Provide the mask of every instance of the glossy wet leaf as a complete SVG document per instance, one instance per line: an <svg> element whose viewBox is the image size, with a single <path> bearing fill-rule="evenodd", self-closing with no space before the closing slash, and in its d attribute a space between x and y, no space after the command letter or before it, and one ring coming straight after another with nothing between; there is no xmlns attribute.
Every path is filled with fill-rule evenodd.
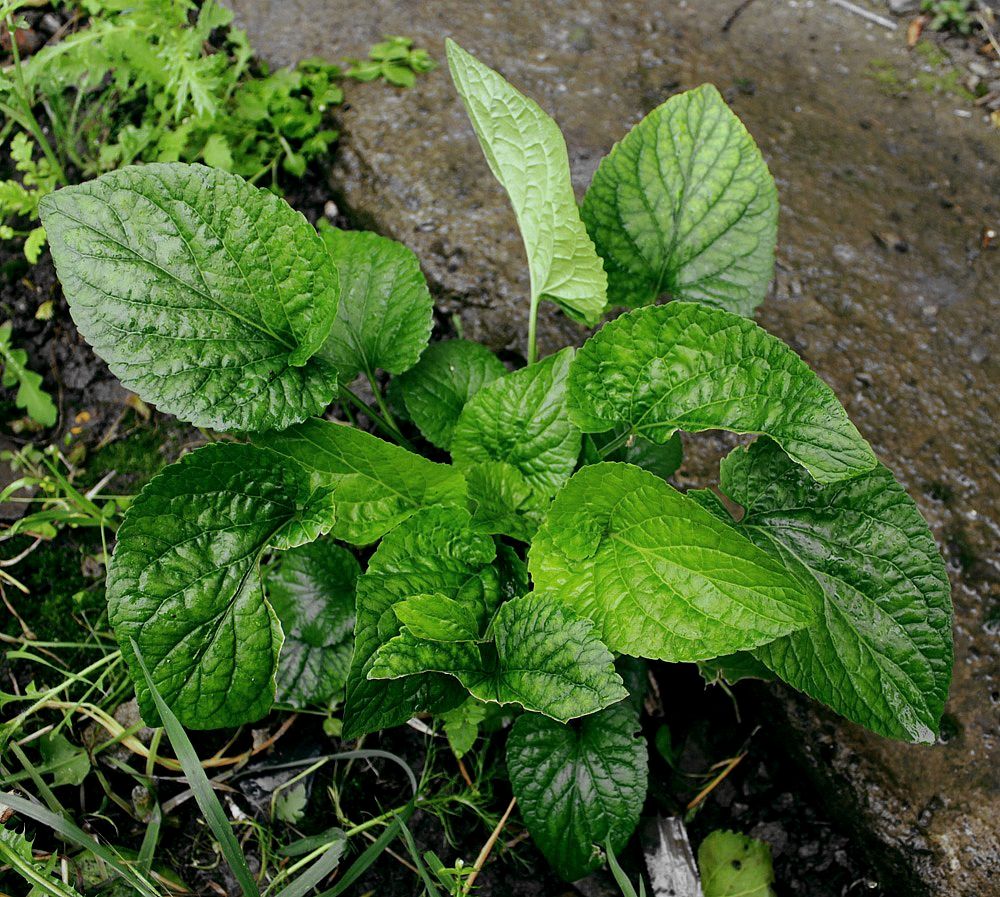
<svg viewBox="0 0 1000 897"><path fill-rule="evenodd" d="M624 698L627 694L613 665L612 655L594 634L594 625L554 602L532 594L502 604L490 629L495 643L478 644L472 641L433 641L419 638L406 628L379 650L368 676L374 679L399 679L434 671L453 675L479 700L500 704L515 704L562 721L592 713Z"/></svg>
<svg viewBox="0 0 1000 897"><path fill-rule="evenodd" d="M784 564L654 475L631 465L603 463L583 467L557 496L529 551L529 566L536 590L596 622L598 634L613 651L671 661L697 661L760 645L814 621L823 597L813 578L792 575Z"/></svg>
<svg viewBox="0 0 1000 897"><path fill-rule="evenodd" d="M506 535L524 542L529 542L543 521L549 500L538 493L517 469L504 462L489 461L470 465L464 470L473 517L473 527L480 531L500 535Z"/></svg>
<svg viewBox="0 0 1000 897"><path fill-rule="evenodd" d="M764 434L778 442L789 456L808 470L817 481L827 483L858 475L873 468L878 461L833 392L786 344L745 318L696 304L675 302L668 305L639 309L610 322L578 351L569 375L569 407L572 420L582 431L598 433L625 427L654 442L663 443L678 430L693 432L712 429Z"/></svg>
<svg viewBox="0 0 1000 897"><path fill-rule="evenodd" d="M337 368L343 382L350 382L360 373L374 373L377 369L398 375L416 364L428 342L432 325L433 303L417 257L403 244L370 232L341 230L325 224L320 227L320 234L339 273L341 290L339 307L335 321L320 354Z"/></svg>
<svg viewBox="0 0 1000 897"><path fill-rule="evenodd" d="M393 382L409 416L427 440L442 449L450 450L453 431L465 405L482 387L508 373L503 364L490 350L480 344L460 339L437 342L428 347L416 365Z"/></svg>
<svg viewBox="0 0 1000 897"><path fill-rule="evenodd" d="M141 676L129 640L136 640L164 701L187 728L199 729L232 726L259 719L272 705L282 632L277 616L265 598L259 568L260 556L269 546L287 548L314 538L332 524L332 509L323 489L315 487L301 469L265 449L237 443L214 443L190 453L155 477L139 494L124 517L108 573L107 592L110 619L132 674L144 720L155 726L159 717Z"/></svg>
<svg viewBox="0 0 1000 897"><path fill-rule="evenodd" d="M355 605L355 583L360 573L359 563L349 551L329 541L317 541L289 550L280 556L277 568L268 572L265 583L268 598L281 624L285 636L280 656L277 677L277 700L298 707L327 703L345 685L352 655Z"/></svg>
<svg viewBox="0 0 1000 897"><path fill-rule="evenodd" d="M774 183L756 143L713 86L707 85L673 96L650 113L625 136L601 162L584 199L582 215L608 273L608 298L612 304L632 306L649 304L666 294L675 299L700 302L748 316L764 298L773 274L779 203Z"/></svg>
<svg viewBox="0 0 1000 897"><path fill-rule="evenodd" d="M334 537L353 544L371 544L415 512L426 507L464 505L466 490L462 475L449 465L438 464L356 428L319 419L312 419L278 433L257 436L257 442L296 462L310 473L314 481L330 488L332 500L336 507L336 520L331 532Z"/></svg>
<svg viewBox="0 0 1000 897"><path fill-rule="evenodd" d="M355 649L349 676L344 717L344 738L354 738L371 731L401 724L420 711L442 712L460 704L466 691L452 678L435 672L391 682L368 680L377 650L400 632L402 625L394 612L394 604L416 595L437 594L471 603L493 606L500 600L496 573L490 566L497 549L489 536L472 532L468 513L460 509L436 508L419 511L389 533L379 545L357 585Z"/></svg>
<svg viewBox="0 0 1000 897"><path fill-rule="evenodd" d="M949 579L931 532L912 499L884 466L841 484L821 486L810 480L772 443L760 439L747 449L738 448L722 462L722 489L746 510L738 527L762 547L808 568L822 587L823 601L818 619L809 627L755 650L756 656L788 683L879 734L914 741L933 741L947 694L953 665Z"/></svg>
<svg viewBox="0 0 1000 897"><path fill-rule="evenodd" d="M506 191L515 212L528 258L532 304L543 298L558 304L572 319L594 326L606 305L607 276L580 216L570 178L569 164L565 142L557 124L533 101L516 90L496 72L484 65L451 40L445 41L452 76L492 172Z"/></svg>
<svg viewBox="0 0 1000 897"><path fill-rule="evenodd" d="M573 349L565 349L535 364L506 375L481 389L466 406L455 428L451 450L456 466L463 467L489 461L505 462L515 468L540 495L551 495L566 481L574 469L581 447L581 434L567 416L567 380L573 355Z"/></svg>
<svg viewBox="0 0 1000 897"><path fill-rule="evenodd" d="M772 887L774 880L770 848L766 843L733 831L717 830L710 833L701 844L698 851L698 862L704 897L774 897L775 893Z"/></svg>
<svg viewBox="0 0 1000 897"><path fill-rule="evenodd" d="M43 199L40 208L58 274L78 329L124 385L160 409L198 426L247 431L279 429L322 411L336 394L336 370L316 354L330 331L338 308L338 276L321 240L303 216L274 194L253 187L235 175L198 165L174 163L123 168L82 184L61 189Z"/></svg>
<svg viewBox="0 0 1000 897"><path fill-rule="evenodd" d="M639 732L639 716L629 702L620 703L568 726L531 713L518 717L509 737L507 747L507 767L520 812L536 844L559 875L568 881L576 881L604 865L600 847L609 840L615 851L622 849L637 825L645 797L647 782L647 748Z"/></svg>

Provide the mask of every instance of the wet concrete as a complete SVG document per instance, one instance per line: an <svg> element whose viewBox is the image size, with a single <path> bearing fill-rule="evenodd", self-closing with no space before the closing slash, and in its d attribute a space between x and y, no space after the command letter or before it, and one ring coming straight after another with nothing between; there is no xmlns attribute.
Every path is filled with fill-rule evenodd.
<svg viewBox="0 0 1000 897"><path fill-rule="evenodd" d="M627 128L672 92L711 80L723 90L759 141L777 179L783 206L776 287L757 319L790 343L832 385L880 456L893 467L925 512L949 563L956 609L956 669L942 743L926 748L879 739L792 695L784 700L773 724L794 729L807 769L827 790L832 804L862 830L899 894L985 895L998 892L992 876L1000 867L1000 774L998 770L1000 571L996 549L1000 523L1000 337L1000 251L981 249L982 228L1000 226L1000 138L958 99L905 86L919 60L906 54L902 36L873 26L828 3L760 1L748 6L726 33L721 30L738 0L672 4L586 1L484 3L369 0L235 0L236 14L264 55L277 63L321 53L329 58L359 55L384 33L408 34L443 61L443 37L450 34L540 101L565 129L577 189L584 189L598 161ZM376 85L353 85L343 119L346 135L330 179L341 205L363 223L409 244L420 256L444 311L458 314L466 335L501 349L522 351L528 288L522 250L507 202L490 175L443 66L407 92ZM543 351L581 341L583 332L549 310L540 324ZM690 459L685 474L695 482L713 477L711 450ZM890 95L870 72L892 65L903 81Z"/></svg>

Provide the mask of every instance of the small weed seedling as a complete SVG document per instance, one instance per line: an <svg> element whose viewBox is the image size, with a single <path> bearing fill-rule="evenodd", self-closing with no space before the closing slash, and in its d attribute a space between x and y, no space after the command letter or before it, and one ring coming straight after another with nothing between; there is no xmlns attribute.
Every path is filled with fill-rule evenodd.
<svg viewBox="0 0 1000 897"><path fill-rule="evenodd" d="M556 872L572 881L621 849L637 823L646 791L647 747L638 733L641 696L628 693L616 657L700 663L728 681L764 670L882 735L921 743L934 740L952 669L949 583L930 531L912 500L854 427L833 392L790 348L749 319L772 278L778 208L775 185L751 136L710 85L672 97L633 128L599 165L580 208L573 195L564 140L552 119L490 69L450 42L450 70L491 168L513 203L531 272L526 366L510 372L486 347L460 339L429 345L433 300L411 251L377 234L313 228L279 198L227 172L179 162L125 168L43 198L40 212L77 327L126 386L167 413L238 437L196 449L152 479L125 512L107 578L108 611L147 722L208 729L256 721L273 705L324 704L346 687L343 735L354 738L428 712L448 720L455 741L466 743L491 703L518 714L507 739L506 762L519 814ZM678 491L666 481L680 462L679 434L717 429L757 436L722 460L718 490ZM535 318L543 300L592 327L609 305L631 307L576 349L537 359ZM337 400L363 413L399 445L321 416ZM360 373L372 383L378 407L368 407L349 386ZM386 396L379 387L379 372L393 376ZM453 874L432 862L438 880Z"/></svg>

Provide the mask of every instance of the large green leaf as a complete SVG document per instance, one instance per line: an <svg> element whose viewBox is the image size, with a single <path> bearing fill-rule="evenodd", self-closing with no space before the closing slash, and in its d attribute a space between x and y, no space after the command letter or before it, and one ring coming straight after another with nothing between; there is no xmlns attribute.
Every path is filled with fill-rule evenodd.
<svg viewBox="0 0 1000 897"><path fill-rule="evenodd" d="M516 468L504 462L489 461L470 465L464 471L468 487L469 502L473 515L473 527L479 531L501 535L507 535L524 542L530 542L543 520L549 502L547 498L539 494Z"/></svg>
<svg viewBox="0 0 1000 897"><path fill-rule="evenodd" d="M458 679L476 699L499 704L515 704L564 722L597 711L627 696L620 677L614 670L612 655L594 634L592 622L578 617L554 601L530 594L502 604L490 628L494 642L476 643L465 635L450 641L420 638L407 627L379 650L368 674L371 679L397 679L434 672L447 673Z"/></svg>
<svg viewBox="0 0 1000 897"><path fill-rule="evenodd" d="M698 864L702 882L704 897L775 897L775 892L771 885L775 882L770 849L766 843L733 831L717 830L710 833L701 844L698 851Z"/></svg>
<svg viewBox="0 0 1000 897"><path fill-rule="evenodd" d="M812 577L794 575L778 560L651 473L624 463L602 463L583 467L557 496L529 552L529 566L536 590L595 621L600 636L612 650L636 656L673 661L695 661L758 646L809 624L815 617L823 597Z"/></svg>
<svg viewBox="0 0 1000 897"><path fill-rule="evenodd" d="M482 387L507 373L503 364L486 346L470 341L458 339L435 343L428 347L416 365L394 381L407 413L426 438L435 445L446 450L450 449L453 431L465 405Z"/></svg>
<svg viewBox="0 0 1000 897"><path fill-rule="evenodd" d="M266 577L267 596L280 622L285 635L280 657L277 678L277 700L298 707L328 702L346 683L353 647L355 600L355 583L360 573L359 563L350 552L330 541L318 541L294 548L281 555L277 568L269 571Z"/></svg>
<svg viewBox="0 0 1000 897"><path fill-rule="evenodd" d="M607 277L580 216L571 182L567 150L559 127L534 101L521 94L493 70L487 67L449 39L446 43L450 70L493 174L508 193L517 218L528 259L533 307L542 298L558 304L572 319L594 326L606 305Z"/></svg>
<svg viewBox="0 0 1000 897"><path fill-rule="evenodd" d="M773 273L779 202L774 182L755 142L712 85L705 85L670 98L636 125L601 162L584 199L582 216L608 271L608 295L610 303L631 306L650 304L666 293L673 298L701 302L748 316L764 298Z"/></svg>
<svg viewBox="0 0 1000 897"><path fill-rule="evenodd" d="M259 568L261 553L270 546L286 548L313 539L332 522L332 508L324 491L311 485L305 472L270 451L250 445L217 442L191 453L153 479L141 492L125 515L108 573L107 592L110 619L131 670L143 716L152 725L158 718L151 695L144 685L130 640L134 638L166 703L188 728L218 728L255 720L267 712L275 695L275 677L282 636L280 623L264 595Z"/></svg>
<svg viewBox="0 0 1000 897"><path fill-rule="evenodd" d="M322 241L305 218L272 193L253 187L235 175L197 165L174 163L127 167L43 198L40 208L58 274L80 332L126 387L185 421L218 429L254 431L282 428L322 411L336 393L336 370L316 354L329 333L338 309L338 276Z"/></svg>
<svg viewBox="0 0 1000 897"><path fill-rule="evenodd" d="M746 510L738 528L759 544L789 562L806 566L821 584L824 599L820 616L811 626L755 650L756 656L788 683L880 734L915 741L933 741L948 690L952 667L951 602L949 580L933 537L915 504L884 466L843 483L822 487L811 481L772 443L760 439L748 448L735 450L722 462L722 489Z"/></svg>
<svg viewBox="0 0 1000 897"><path fill-rule="evenodd" d="M569 882L579 879L604 865L600 846L609 840L615 852L621 850L636 827L645 797L647 784L647 748L639 732L638 714L629 702L622 702L567 727L532 713L521 716L514 725L507 743L507 765L511 783L523 818L536 844L556 871Z"/></svg>
<svg viewBox="0 0 1000 897"><path fill-rule="evenodd" d="M467 603L495 606L500 596L498 576L491 564L497 549L491 537L472 532L468 512L454 508L430 508L412 515L383 539L357 584L355 649L348 681L344 721L344 738L353 738L372 731L405 723L415 712L426 710L439 712L458 705L465 697L464 689L450 677L435 672L391 682L369 680L368 676L379 648L401 632L402 625L393 611L397 603L413 596L438 594Z"/></svg>
<svg viewBox="0 0 1000 897"><path fill-rule="evenodd" d="M319 231L339 272L341 292L337 316L321 354L337 368L343 381L350 382L360 373L372 374L379 369L399 375L415 365L428 342L433 319L433 302L416 256L405 245L370 232L341 230L324 223Z"/></svg>
<svg viewBox="0 0 1000 897"><path fill-rule="evenodd" d="M465 505L466 486L461 474L450 466L435 463L356 428L319 419L311 419L279 433L261 434L256 442L293 460L310 472L314 481L329 486L336 506L336 519L332 532L335 537L354 544L371 544L417 510L438 505Z"/></svg>
<svg viewBox="0 0 1000 897"><path fill-rule="evenodd" d="M664 443L676 430L697 431L716 429L768 435L820 482L829 483L873 469L878 460L852 423L834 393L788 346L745 318L697 304L675 302L668 305L639 309L610 322L578 351L569 375L569 406L571 419L585 432L600 432L623 426L655 442Z"/></svg>
<svg viewBox="0 0 1000 897"><path fill-rule="evenodd" d="M466 406L455 428L451 451L456 465L462 467L482 462L497 461L506 463L518 470L532 487L542 495L551 495L569 478L576 464L581 449L581 434L567 417L567 381L574 350L567 348L537 363L509 374L482 388Z"/></svg>

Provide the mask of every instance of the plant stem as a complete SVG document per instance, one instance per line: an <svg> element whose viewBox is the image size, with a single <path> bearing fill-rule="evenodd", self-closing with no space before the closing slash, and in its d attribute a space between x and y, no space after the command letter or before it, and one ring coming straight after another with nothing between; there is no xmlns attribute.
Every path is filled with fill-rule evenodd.
<svg viewBox="0 0 1000 897"><path fill-rule="evenodd" d="M631 430L626 430L618 435L605 445L598 450L602 458L606 458L618 449L625 445L629 444L635 438L635 434Z"/></svg>
<svg viewBox="0 0 1000 897"><path fill-rule="evenodd" d="M339 387L342 400L345 399L366 415L385 433L403 447L412 451L414 447L399 430L366 402L362 399L347 386L342 385Z"/></svg>
<svg viewBox="0 0 1000 897"><path fill-rule="evenodd" d="M537 297L533 295L531 301L529 312L528 332L527 361L528 365L534 364L537 359L537 318L539 301Z"/></svg>

